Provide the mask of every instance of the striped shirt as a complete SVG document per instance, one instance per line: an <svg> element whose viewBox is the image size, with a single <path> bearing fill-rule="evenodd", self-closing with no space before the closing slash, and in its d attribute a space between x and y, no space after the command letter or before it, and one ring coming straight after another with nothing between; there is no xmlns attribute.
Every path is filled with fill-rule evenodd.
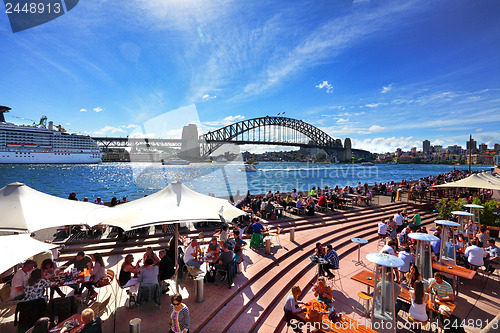
<svg viewBox="0 0 500 333"><path fill-rule="evenodd" d="M184 305L182 309L178 311L174 310L174 307L171 303L170 307L171 313L171 330L174 332L179 333L189 329L189 324L190 316L188 307Z"/></svg>
<svg viewBox="0 0 500 333"><path fill-rule="evenodd" d="M440 284L436 283L432 289L437 296L441 297L445 297L453 295L453 290L450 284L447 282L443 280L444 281ZM428 280L430 285L436 279L432 278Z"/></svg>
<svg viewBox="0 0 500 333"><path fill-rule="evenodd" d="M339 259L338 255L334 249L331 249L324 258L326 260L335 268L333 269L338 269L339 267Z"/></svg>

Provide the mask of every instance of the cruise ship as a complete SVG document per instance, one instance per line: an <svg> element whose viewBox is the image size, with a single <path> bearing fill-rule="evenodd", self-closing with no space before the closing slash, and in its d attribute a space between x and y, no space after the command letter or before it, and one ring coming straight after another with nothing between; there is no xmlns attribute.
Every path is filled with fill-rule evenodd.
<svg viewBox="0 0 500 333"><path fill-rule="evenodd" d="M11 109L4 106L0 106L0 164L50 164L61 163L75 164L100 163L102 157L99 146L88 136L67 133L61 126L54 126L52 121L47 123L47 117L43 116L38 124L30 125L16 125L5 121L4 113Z"/></svg>

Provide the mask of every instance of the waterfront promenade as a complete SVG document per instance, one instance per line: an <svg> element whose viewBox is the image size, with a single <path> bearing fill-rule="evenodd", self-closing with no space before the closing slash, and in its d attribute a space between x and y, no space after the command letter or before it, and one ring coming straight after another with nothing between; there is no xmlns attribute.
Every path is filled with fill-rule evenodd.
<svg viewBox="0 0 500 333"><path fill-rule="evenodd" d="M264 249L245 249L244 271L236 276L232 289L228 289L226 281L205 284L204 303L196 303L194 281L186 277L180 284L180 290L191 313L191 332L284 332L286 328L282 319L284 301L292 285L297 284L304 290L303 300L313 299L310 288L315 279L316 267L308 260L316 242L331 243L341 258L340 281L335 281L333 287L336 310L345 313L353 319L363 319L360 315L362 304L358 303L357 293L366 288L349 278L364 268L373 269L365 259L366 266L355 266L352 260L357 258L357 246L349 240L353 237L363 237L371 242L361 248L362 260L367 253L377 251L376 223L383 217L387 218L399 209L416 207L420 209L424 224L431 229L437 214L425 210L426 207L405 203L389 203L390 197L380 196L378 205L364 208L348 209L326 214L319 213L312 217L297 217L292 215L269 224L283 227L284 233L279 236L281 247L274 238L270 254L265 254ZM104 332L128 332L128 321L134 318L142 318L141 332L154 332L167 329L169 317L169 295L163 295L161 308L152 303L129 309L125 308L126 293L113 281L112 287L99 291L98 301L102 301L111 295L111 301L104 315ZM477 278L460 286L460 293L455 314L463 319L491 320L500 310L499 299L493 286L500 280L497 271L484 282ZM70 257L80 248L88 253L101 252L106 255L105 264L117 274L126 252L132 252L137 260L141 258L149 238L142 239L132 239L127 243L114 242L79 244L69 244L62 253L62 259ZM0 332L14 332L13 313L3 311ZM165 246L169 237L150 235L155 248ZM289 226L295 226L295 242L290 242ZM471 327L467 331L476 332L477 328ZM403 322L407 317L401 312ZM205 236L211 235L208 229Z"/></svg>

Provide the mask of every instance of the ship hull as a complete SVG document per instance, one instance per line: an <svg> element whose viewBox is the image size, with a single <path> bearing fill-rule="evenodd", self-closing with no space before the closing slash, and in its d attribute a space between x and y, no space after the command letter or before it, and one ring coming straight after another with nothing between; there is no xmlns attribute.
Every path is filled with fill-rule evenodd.
<svg viewBox="0 0 500 333"><path fill-rule="evenodd" d="M15 151L0 151L0 164L88 164L99 163L102 161L100 153L72 152L59 153L51 152L21 151L23 150Z"/></svg>

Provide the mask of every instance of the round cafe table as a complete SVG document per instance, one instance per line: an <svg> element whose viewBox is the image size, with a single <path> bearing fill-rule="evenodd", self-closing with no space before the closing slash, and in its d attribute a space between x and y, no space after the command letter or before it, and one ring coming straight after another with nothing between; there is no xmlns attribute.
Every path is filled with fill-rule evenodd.
<svg viewBox="0 0 500 333"><path fill-rule="evenodd" d="M362 238L352 238L351 241L358 244L358 257L357 261L355 260L352 261L356 263L355 265L363 265L363 263L360 259L360 250L361 244L367 244L368 242L368 241Z"/></svg>

